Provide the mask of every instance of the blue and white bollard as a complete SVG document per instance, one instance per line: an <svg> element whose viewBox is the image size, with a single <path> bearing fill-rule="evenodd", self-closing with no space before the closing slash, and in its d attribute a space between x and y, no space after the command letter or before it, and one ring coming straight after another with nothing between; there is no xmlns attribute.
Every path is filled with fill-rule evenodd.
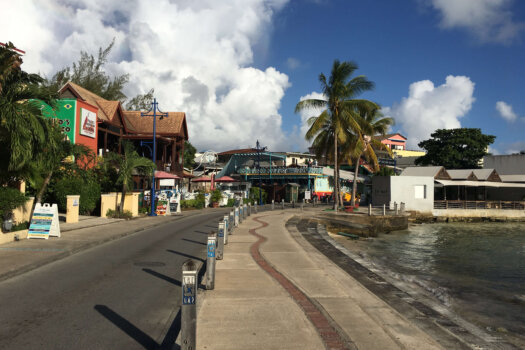
<svg viewBox="0 0 525 350"><path fill-rule="evenodd" d="M189 259L182 265L182 293L181 316L181 349L188 350L192 350L196 349L196 325L197 313L196 309L197 285L197 267L193 260Z"/></svg>
<svg viewBox="0 0 525 350"><path fill-rule="evenodd" d="M216 238L215 233L211 232L208 236L207 247L207 258L206 281L206 290L210 290L214 289L215 271L216 251Z"/></svg>
<svg viewBox="0 0 525 350"><path fill-rule="evenodd" d="M226 245L228 242L228 238L230 227L229 215L225 215L223 219L225 227L224 230L224 244Z"/></svg>
<svg viewBox="0 0 525 350"><path fill-rule="evenodd" d="M225 234L224 229L224 222L219 222L218 227L217 241L216 252L216 258L217 260L221 260L223 259L224 245L224 238Z"/></svg>
<svg viewBox="0 0 525 350"><path fill-rule="evenodd" d="M238 227L239 225L239 208L235 208L235 214L234 223L235 227Z"/></svg>

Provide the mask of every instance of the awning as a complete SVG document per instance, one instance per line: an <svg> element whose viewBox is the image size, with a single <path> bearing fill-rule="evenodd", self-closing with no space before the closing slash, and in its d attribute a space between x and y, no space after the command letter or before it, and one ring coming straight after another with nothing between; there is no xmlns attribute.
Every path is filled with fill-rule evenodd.
<svg viewBox="0 0 525 350"><path fill-rule="evenodd" d="M158 179L180 179L180 177L174 174L169 173L162 171L155 171L155 177Z"/></svg>
<svg viewBox="0 0 525 350"><path fill-rule="evenodd" d="M443 180L435 180L435 182L439 183L444 186L456 186L479 187L485 187L506 188L525 188L525 184L511 183L496 182L486 181L465 181Z"/></svg>
<svg viewBox="0 0 525 350"><path fill-rule="evenodd" d="M232 178L233 177L226 176L222 176L222 177L215 179L215 182L225 183L228 182L239 182L239 181Z"/></svg>

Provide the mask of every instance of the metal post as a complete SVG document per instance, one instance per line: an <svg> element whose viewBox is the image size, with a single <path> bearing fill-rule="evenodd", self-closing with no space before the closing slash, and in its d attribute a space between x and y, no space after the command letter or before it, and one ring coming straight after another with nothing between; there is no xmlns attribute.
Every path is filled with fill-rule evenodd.
<svg viewBox="0 0 525 350"><path fill-rule="evenodd" d="M239 223L242 223L243 221L243 207L241 204L239 207Z"/></svg>
<svg viewBox="0 0 525 350"><path fill-rule="evenodd" d="M372 206L373 205L369 204L368 209L368 216L371 216L372 214Z"/></svg>
<svg viewBox="0 0 525 350"><path fill-rule="evenodd" d="M239 208L236 207L235 210L234 226L237 227L239 226Z"/></svg>
<svg viewBox="0 0 525 350"><path fill-rule="evenodd" d="M196 350L196 324L197 312L196 308L197 274L197 267L193 260L189 259L182 266L182 294L181 317L181 349L186 350Z"/></svg>
<svg viewBox="0 0 525 350"><path fill-rule="evenodd" d="M386 214L386 206L387 205L383 204L383 216L387 215Z"/></svg>
<svg viewBox="0 0 525 350"><path fill-rule="evenodd" d="M224 227L225 227L224 222L219 222L218 227L217 243L216 250L216 258L217 260L221 260L223 259L224 245L224 236L225 238Z"/></svg>
<svg viewBox="0 0 525 350"><path fill-rule="evenodd" d="M248 203L248 216L251 216L251 203Z"/></svg>
<svg viewBox="0 0 525 350"><path fill-rule="evenodd" d="M275 204L275 202L272 198L272 203L271 210L274 210Z"/></svg>
<svg viewBox="0 0 525 350"><path fill-rule="evenodd" d="M254 211L256 215L258 212L258 206L256 201L254 204Z"/></svg>
<svg viewBox="0 0 525 350"><path fill-rule="evenodd" d="M284 199L282 199L281 204L283 211L284 209L284 203L285 203Z"/></svg>
<svg viewBox="0 0 525 350"><path fill-rule="evenodd" d="M229 226L230 230L230 234L233 234L233 229L235 225L235 211L233 210L231 210L229 216L229 221L230 225Z"/></svg>
<svg viewBox="0 0 525 350"><path fill-rule="evenodd" d="M395 215L398 215L398 206L397 202L394 202L394 207Z"/></svg>
<svg viewBox="0 0 525 350"><path fill-rule="evenodd" d="M245 203L243 206L243 222L247 217L247 206Z"/></svg>
<svg viewBox="0 0 525 350"><path fill-rule="evenodd" d="M401 213L404 213L405 211L405 203L403 202L402 201L400 207L401 205Z"/></svg>
<svg viewBox="0 0 525 350"><path fill-rule="evenodd" d="M292 203L292 208L295 208L295 202L293 199L291 203Z"/></svg>
<svg viewBox="0 0 525 350"><path fill-rule="evenodd" d="M216 256L215 258L216 248L216 237L214 232L212 232L208 235L207 248L207 258L206 281L206 290L210 290L214 289L215 275L215 262Z"/></svg>
<svg viewBox="0 0 525 350"><path fill-rule="evenodd" d="M230 228L230 224L229 217L228 215L225 215L223 219L225 227L224 228L224 244L227 245L228 241L228 236Z"/></svg>

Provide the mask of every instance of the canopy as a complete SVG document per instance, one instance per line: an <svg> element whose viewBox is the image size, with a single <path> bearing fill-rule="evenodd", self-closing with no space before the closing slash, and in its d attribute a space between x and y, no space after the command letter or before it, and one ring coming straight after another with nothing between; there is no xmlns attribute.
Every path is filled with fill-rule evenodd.
<svg viewBox="0 0 525 350"><path fill-rule="evenodd" d="M207 176L203 176L190 180L193 182L211 182L211 178Z"/></svg>
<svg viewBox="0 0 525 350"><path fill-rule="evenodd" d="M155 171L155 177L158 179L180 179L180 177L176 175L172 174L162 171Z"/></svg>
<svg viewBox="0 0 525 350"><path fill-rule="evenodd" d="M229 182L239 182L239 181L232 178L228 176L223 176L214 180L216 181L214 182L224 182L222 183Z"/></svg>

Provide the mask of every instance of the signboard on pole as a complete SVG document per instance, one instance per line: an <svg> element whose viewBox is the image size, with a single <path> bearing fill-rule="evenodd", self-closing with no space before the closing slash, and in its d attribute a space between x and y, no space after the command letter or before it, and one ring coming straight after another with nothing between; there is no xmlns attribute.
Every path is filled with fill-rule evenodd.
<svg viewBox="0 0 525 350"><path fill-rule="evenodd" d="M36 238L47 239L51 236L60 237L60 231L58 213L58 209L57 204L50 205L48 202L43 204L37 203L31 220L27 238Z"/></svg>

